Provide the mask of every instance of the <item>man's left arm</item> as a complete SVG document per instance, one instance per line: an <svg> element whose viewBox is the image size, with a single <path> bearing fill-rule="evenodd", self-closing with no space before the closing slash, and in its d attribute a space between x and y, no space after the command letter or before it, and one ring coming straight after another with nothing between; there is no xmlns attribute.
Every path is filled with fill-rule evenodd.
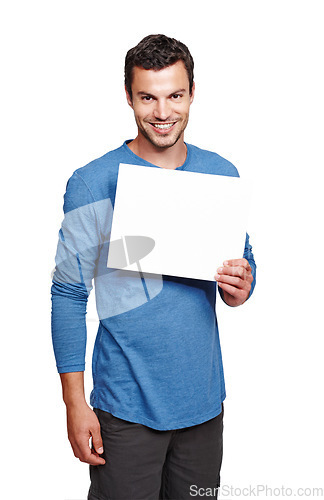
<svg viewBox="0 0 324 500"><path fill-rule="evenodd" d="M215 278L218 284L221 297L225 303L232 307L238 306L244 303L252 294L255 286L256 274L256 265L252 251L252 247L249 242L249 235L246 234L245 248L243 258L229 260L224 262L222 267L218 268Z"/></svg>

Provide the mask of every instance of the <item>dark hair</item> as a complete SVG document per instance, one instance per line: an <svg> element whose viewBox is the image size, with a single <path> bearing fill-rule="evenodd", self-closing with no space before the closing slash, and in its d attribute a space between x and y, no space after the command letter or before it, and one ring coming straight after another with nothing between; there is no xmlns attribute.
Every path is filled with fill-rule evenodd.
<svg viewBox="0 0 324 500"><path fill-rule="evenodd" d="M192 92L194 73L193 75L194 62L187 46L174 38L170 38L162 34L149 35L144 38L134 47L127 52L125 60L125 68L124 72L126 89L132 99L132 92L131 87L133 75L133 68L137 66L146 69L160 70L173 64L180 60L182 60L186 68L189 80L189 91Z"/></svg>

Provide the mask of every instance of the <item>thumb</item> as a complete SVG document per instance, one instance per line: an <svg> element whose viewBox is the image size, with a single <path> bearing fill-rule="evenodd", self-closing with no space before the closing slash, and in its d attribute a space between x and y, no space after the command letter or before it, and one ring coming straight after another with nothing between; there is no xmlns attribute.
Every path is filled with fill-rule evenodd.
<svg viewBox="0 0 324 500"><path fill-rule="evenodd" d="M100 428L99 428L92 431L92 444L95 450L98 454L102 454L104 450L103 448L103 444L100 431Z"/></svg>

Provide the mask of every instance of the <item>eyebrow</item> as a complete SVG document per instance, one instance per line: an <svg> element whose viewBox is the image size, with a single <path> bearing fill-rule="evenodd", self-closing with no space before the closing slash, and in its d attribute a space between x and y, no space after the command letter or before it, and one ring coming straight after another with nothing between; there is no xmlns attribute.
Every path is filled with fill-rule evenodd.
<svg viewBox="0 0 324 500"><path fill-rule="evenodd" d="M139 91L138 93L137 91L137 95L143 95L152 97L156 97L154 95L148 92L143 91ZM181 89L174 91L170 94L168 95L171 96L175 94L184 93L186 92L186 89Z"/></svg>

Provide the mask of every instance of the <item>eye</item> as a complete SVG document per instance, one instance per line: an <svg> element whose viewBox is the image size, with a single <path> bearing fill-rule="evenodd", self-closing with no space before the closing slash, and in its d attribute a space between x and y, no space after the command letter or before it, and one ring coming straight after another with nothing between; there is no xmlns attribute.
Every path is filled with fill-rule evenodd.
<svg viewBox="0 0 324 500"><path fill-rule="evenodd" d="M180 94L173 94L172 97L173 99L178 100L183 96Z"/></svg>
<svg viewBox="0 0 324 500"><path fill-rule="evenodd" d="M150 96L142 96L142 100L146 102L150 102L152 99L152 97Z"/></svg>

